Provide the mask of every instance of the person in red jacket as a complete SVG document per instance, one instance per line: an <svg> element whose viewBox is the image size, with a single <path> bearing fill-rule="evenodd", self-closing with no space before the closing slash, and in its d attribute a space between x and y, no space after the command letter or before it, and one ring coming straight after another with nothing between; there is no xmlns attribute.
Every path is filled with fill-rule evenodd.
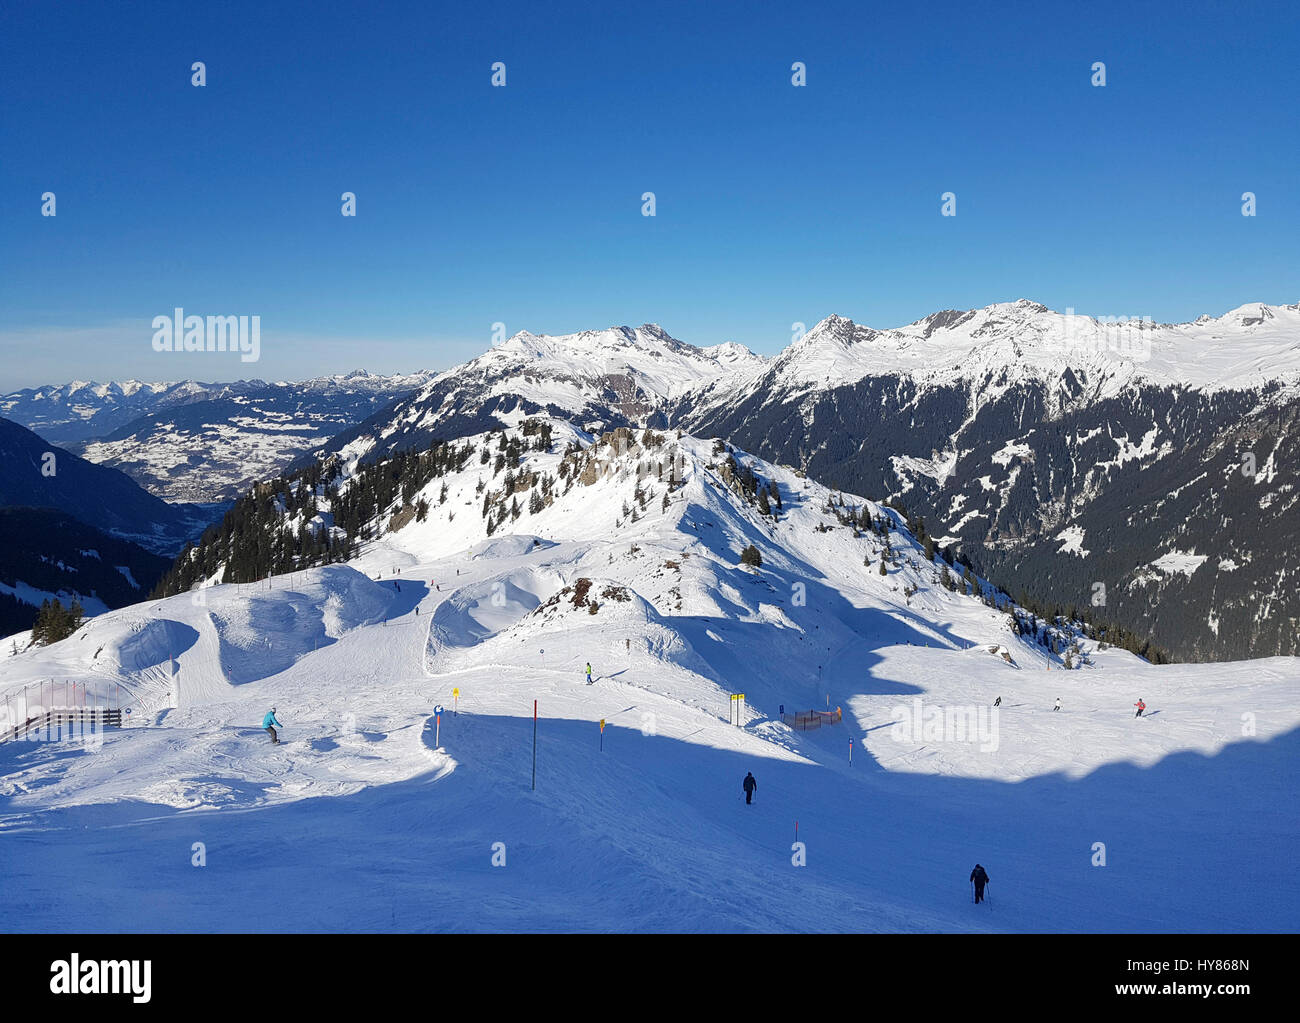
<svg viewBox="0 0 1300 1023"><path fill-rule="evenodd" d="M1141 717L1146 706L1142 699L1139 697L1139 701L1133 705L1137 707L1137 711L1135 717Z"/></svg>

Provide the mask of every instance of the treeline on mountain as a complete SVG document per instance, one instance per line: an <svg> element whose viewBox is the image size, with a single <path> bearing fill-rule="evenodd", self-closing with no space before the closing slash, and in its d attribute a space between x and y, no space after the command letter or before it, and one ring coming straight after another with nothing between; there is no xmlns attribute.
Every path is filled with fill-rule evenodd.
<svg viewBox="0 0 1300 1023"><path fill-rule="evenodd" d="M1148 636L1117 622L1100 618L1093 605L1040 599L1022 586L1013 603L1004 589L994 587L992 594L984 593L986 605L1008 610L1013 633L1037 643L1054 654L1079 653L1073 635L1075 630L1103 646L1116 646L1145 658L1153 663L1171 663L1171 653L1156 643ZM967 555L951 545L941 550L927 531L923 516L909 514L901 499L895 498L885 502L904 517L910 531L923 546L928 561L937 557L944 563L941 582L950 590L959 588L949 572L959 568L966 592L980 596L976 567ZM1015 609L1018 604L1023 612Z"/></svg>
<svg viewBox="0 0 1300 1023"><path fill-rule="evenodd" d="M380 461L359 465L347 480L342 480L343 464L334 457L259 484L237 501L221 522L204 533L197 544L186 547L151 596L171 596L214 578L223 583L243 583L319 565L348 561L356 556L362 543L411 521L425 521L430 505L421 492L434 480L465 469L477 453L481 465L495 465L495 472L505 471L512 491L519 481L513 473L528 446L537 451L551 447L550 424L525 424L522 436L501 434L498 446L435 441L426 449L400 451ZM445 504L448 494L444 483L436 500Z"/></svg>
<svg viewBox="0 0 1300 1023"><path fill-rule="evenodd" d="M518 437L502 434L495 443L498 452L491 462L490 480L479 480L475 493L483 498L481 510L489 537L508 522L514 523L525 512L535 514L552 504L556 496L566 494L576 485L591 485L610 472L628 476L633 482L631 501L624 500L614 527L639 520L649 512L656 496L661 511L667 511L671 491L681 483L681 457L668 443L664 434L646 428L639 433L622 425L585 446L572 442L565 448L555 474L532 471L515 472L524 451ZM542 419L524 422L521 431L524 437L535 436L534 446L537 451L551 447L551 425ZM490 486L503 471L500 487ZM661 495L655 491L656 482L665 486ZM486 451L479 456L486 466L489 462Z"/></svg>
<svg viewBox="0 0 1300 1023"><path fill-rule="evenodd" d="M1067 396L1035 384L993 389L974 403L967 383L921 389L908 377L880 376L786 402L757 387L751 397L701 418L682 408L694 432L724 435L769 460L795 465L825 484L864 494L900 494L970 557L977 573L1042 604L1072 601L1125 633L1119 645L1186 660L1300 654L1300 563L1276 552L1300 536L1300 503L1285 495L1285 481L1300 473L1300 402L1271 391L1193 391L1172 387L1144 387L1070 408ZM1153 579L1144 568L1172 547L1206 558L1192 576L1175 572ZM1086 531L1085 555L1062 551L1058 532L1074 524ZM1107 582L1106 605L1092 607L1093 583ZM1249 454L1260 474L1248 479L1241 470ZM931 461L957 449L952 466Z"/></svg>
<svg viewBox="0 0 1300 1023"><path fill-rule="evenodd" d="M155 589L153 597L171 596L218 575L221 582L243 583L312 566L346 561L355 556L361 543L375 536L377 515L400 498L405 506L433 479L464 466L473 452L472 446L436 442L426 451L404 452L382 462L361 466L340 490L342 466L338 459L313 465L257 485L234 504L219 524L208 529L195 545L188 545ZM427 502L419 501L411 509L414 516L422 520L428 509Z"/></svg>
<svg viewBox="0 0 1300 1023"><path fill-rule="evenodd" d="M79 595L96 598L112 609L140 601L168 570L171 561L126 540L101 531L55 508L0 507L0 533L5 542L0 545L0 586L8 589L0 589L0 634L6 635L31 630L40 610L36 604L25 602L6 590L19 590L24 585L39 594L62 595L65 606Z"/></svg>

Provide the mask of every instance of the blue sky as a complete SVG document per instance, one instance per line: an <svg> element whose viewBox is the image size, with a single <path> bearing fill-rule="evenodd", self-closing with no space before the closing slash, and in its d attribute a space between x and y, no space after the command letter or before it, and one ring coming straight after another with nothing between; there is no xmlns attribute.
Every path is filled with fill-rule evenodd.
<svg viewBox="0 0 1300 1023"><path fill-rule="evenodd" d="M548 334L652 321L692 344L737 340L767 354L789 343L792 325L837 313L874 326L896 326L942 308L969 308L1022 297L1093 314L1181 321L1253 301L1300 301L1299 20L1287 4L1111 4L905 5L697 2L653 5L512 3L420 4L40 4L10 1L0 19L0 389L78 378L295 378L362 367L382 372L451 366L489 347L493 323ZM150 320L180 305L189 313L262 317L262 360L152 351ZM1258 216L1241 217L1242 192L1257 193ZM357 217L340 216L342 192L357 194ZM957 194L957 217L939 215L944 191ZM490 86L493 61L506 63L507 87ZM792 62L807 64L807 87L791 86ZM207 86L189 84L194 60L206 62ZM57 194L57 217L40 216L44 191ZM1091 86L1092 62L1106 62L1106 87ZM657 216L641 216L642 192L656 193Z"/></svg>

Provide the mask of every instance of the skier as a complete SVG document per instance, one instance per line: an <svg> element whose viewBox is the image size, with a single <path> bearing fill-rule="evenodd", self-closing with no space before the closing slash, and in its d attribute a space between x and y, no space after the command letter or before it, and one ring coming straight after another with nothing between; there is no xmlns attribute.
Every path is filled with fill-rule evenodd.
<svg viewBox="0 0 1300 1023"><path fill-rule="evenodd" d="M1142 699L1140 697L1139 700L1134 706L1138 708L1135 717L1141 717L1144 711L1146 706Z"/></svg>
<svg viewBox="0 0 1300 1023"><path fill-rule="evenodd" d="M1001 698L999 695L995 701L994 705L992 706L996 707L1000 707L1001 703Z"/></svg>
<svg viewBox="0 0 1300 1023"><path fill-rule="evenodd" d="M276 718L276 709L273 707L265 716L262 723L262 727L270 734L273 744L278 744L279 741L275 726L283 727L282 723Z"/></svg>
<svg viewBox="0 0 1300 1023"><path fill-rule="evenodd" d="M751 804L754 791L756 790L757 784L751 772L746 775L742 785L746 795L746 805Z"/></svg>
<svg viewBox="0 0 1300 1023"><path fill-rule="evenodd" d="M1059 695L1054 706L1052 711L1059 711L1061 708L1061 699Z"/></svg>
<svg viewBox="0 0 1300 1023"><path fill-rule="evenodd" d="M589 662L587 662L586 667L586 679L588 685L592 684L592 668Z"/></svg>
<svg viewBox="0 0 1300 1023"><path fill-rule="evenodd" d="M975 887L975 901L977 904L983 900L984 889L986 885L990 880L985 870L981 865L977 863L971 873L970 878Z"/></svg>

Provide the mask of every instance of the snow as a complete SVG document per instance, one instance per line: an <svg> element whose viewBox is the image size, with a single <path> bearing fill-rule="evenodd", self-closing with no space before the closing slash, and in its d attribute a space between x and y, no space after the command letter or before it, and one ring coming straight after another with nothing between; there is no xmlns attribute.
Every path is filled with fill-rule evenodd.
<svg viewBox="0 0 1300 1023"><path fill-rule="evenodd" d="M62 589L56 593L51 591L39 589L17 579L13 584L0 583L0 593L5 593L27 604L38 607L46 600L58 599L65 607L75 600L81 603L84 614L91 616L101 614L108 610L107 605L97 597L90 595L83 595L74 590Z"/></svg>
<svg viewBox="0 0 1300 1023"><path fill-rule="evenodd" d="M1069 526L1056 535L1057 540L1062 541L1062 545L1058 550L1059 554L1069 553L1085 558L1090 552L1083 547L1085 532L1080 526Z"/></svg>
<svg viewBox="0 0 1300 1023"><path fill-rule="evenodd" d="M883 330L861 326L835 315L825 319L775 361L795 380L824 382L828 375L847 383L866 375L898 372L935 380L1038 373L1055 379L1064 366L1087 368L1090 377L1102 382L1102 393L1112 393L1125 383L1137 379L1207 390L1256 387L1270 379L1300 377L1300 304L1280 306L1252 303L1218 317L1171 325L1138 322L1142 317L1113 318L1121 323L1079 314L1054 312L1034 302L1019 300L951 316L936 314L906 326Z"/></svg>
<svg viewBox="0 0 1300 1023"><path fill-rule="evenodd" d="M1149 567L1166 575L1181 573L1189 577L1209 558L1205 555L1198 555L1194 551L1186 552L1175 549L1165 554L1150 563Z"/></svg>
<svg viewBox="0 0 1300 1023"><path fill-rule="evenodd" d="M645 516L627 522L639 450L489 539L475 496L478 461L428 486L429 516L368 544L354 562L188 593L102 614L66 641L0 660L0 690L12 703L42 679L85 681L91 695L132 706L131 724L89 748L70 740L0 744L0 817L7 881L0 917L7 930L182 931L1280 931L1295 926L1300 885L1291 866L1300 728L1298 659L1158 667L1083 639L1086 667L1065 672L1058 657L1011 634L1005 614L941 588L916 545L891 533L897 563L879 576L880 540L838 525L825 511L831 491L738 451L736 457L779 485L784 506L775 521L735 497L712 466L711 443L683 437L684 485L668 494L652 473ZM843 708L844 723L798 733L780 722L779 709ZM988 867L997 914L970 905L966 877L976 860ZM932 709L985 726L976 737L925 732ZM557 422L553 452L529 453L530 468L552 472L574 430ZM258 726L272 705L285 727L275 747ZM730 693L744 692L749 721L729 725ZM754 806L744 805L739 782L750 769L760 783ZM751 542L763 553L760 570L741 568L738 553ZM533 701L538 702L537 788L532 788ZM795 820L808 866L791 863ZM1109 866L1090 867L1095 842L1106 843ZM194 842L205 843L207 866L190 866ZM579 579L598 611L573 601ZM433 707L445 706L436 743ZM1132 717L1141 696L1150 716Z"/></svg>

